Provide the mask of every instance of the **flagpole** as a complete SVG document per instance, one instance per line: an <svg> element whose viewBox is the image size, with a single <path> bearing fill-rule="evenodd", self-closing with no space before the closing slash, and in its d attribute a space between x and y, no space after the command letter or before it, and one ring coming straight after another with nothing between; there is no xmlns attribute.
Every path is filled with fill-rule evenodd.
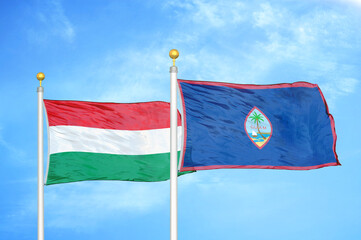
<svg viewBox="0 0 361 240"><path fill-rule="evenodd" d="M179 56L179 52L175 49L169 51L169 55L173 60L173 66L170 67L170 80L171 84L170 103L170 161L170 240L177 240L178 235L177 226L177 178L178 174L177 153L177 75L178 69L175 65L175 59Z"/></svg>
<svg viewBox="0 0 361 240"><path fill-rule="evenodd" d="M37 88L38 98L38 240L44 240L44 187L43 178L44 180L43 171L43 165L44 161L43 150L43 96L44 89L41 85L42 84L42 80L44 80L45 76L42 72L39 72L36 77L40 82L40 86Z"/></svg>

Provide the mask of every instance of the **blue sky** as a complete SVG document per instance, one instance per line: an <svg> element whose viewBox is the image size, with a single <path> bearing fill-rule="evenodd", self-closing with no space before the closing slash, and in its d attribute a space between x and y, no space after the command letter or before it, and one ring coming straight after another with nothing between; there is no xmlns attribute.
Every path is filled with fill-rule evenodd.
<svg viewBox="0 0 361 240"><path fill-rule="evenodd" d="M37 232L37 134L36 72L43 71L47 77L43 83L46 98L122 102L137 102L158 100L169 101L169 67L172 63L167 52L175 47L181 52L177 62L179 69L178 77L183 79L262 84L305 81L319 84L335 119L337 136L337 150L342 166L308 171L258 170L216 170L202 171L179 178L179 239L205 239L209 240L230 239L303 239L361 239L361 153L358 135L360 113L361 1L357 0L292 1L288 0L262 1L218 1L196 0L174 1L16 1L0 1L0 70L1 74L0 117L0 239L35 239ZM114 182L87 182L57 185L45 187L45 239L169 239L169 182L151 183Z"/></svg>

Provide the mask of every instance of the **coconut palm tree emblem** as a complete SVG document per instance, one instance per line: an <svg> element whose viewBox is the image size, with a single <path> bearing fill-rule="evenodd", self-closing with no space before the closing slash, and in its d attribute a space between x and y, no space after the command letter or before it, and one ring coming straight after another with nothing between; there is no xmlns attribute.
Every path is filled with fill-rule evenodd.
<svg viewBox="0 0 361 240"><path fill-rule="evenodd" d="M273 131L272 125L269 119L260 109L255 106L251 110L248 114L246 118L245 117L244 126L245 130L248 137L257 148L262 149L269 141L272 135Z"/></svg>
<svg viewBox="0 0 361 240"><path fill-rule="evenodd" d="M263 139L266 139L266 137L264 137L260 131L260 125L259 127L260 123L259 125L260 122L264 122L264 118L263 117L260 113L258 114L255 112L252 113L254 114L249 117L253 123L254 121L255 125L256 123L257 125L258 132Z"/></svg>

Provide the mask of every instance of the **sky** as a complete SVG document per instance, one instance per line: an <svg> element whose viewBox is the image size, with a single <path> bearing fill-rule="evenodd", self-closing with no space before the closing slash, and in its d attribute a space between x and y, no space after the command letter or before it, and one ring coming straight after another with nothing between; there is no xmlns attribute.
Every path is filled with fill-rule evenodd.
<svg viewBox="0 0 361 240"><path fill-rule="evenodd" d="M341 239L355 240L361 238L361 149L358 143L360 111L361 69L361 0L309 0L237 1L227 0L139 1L75 1L1 0L0 5L0 70L1 76L0 119L0 239L37 239L37 86L36 73L45 72L44 97L48 99L121 102L170 101L169 68L172 62L168 55L170 49L176 48L181 53L176 63L179 69L178 77L183 79L255 84L268 84L304 81L318 84L324 94L336 123L337 142L336 149L342 166L306 171L243 169L206 170L180 177L178 183L179 240L205 239L209 240L232 239L268 240ZM109 239L169 239L169 181L153 183L141 183L114 181L93 181L45 186L45 239Z"/></svg>

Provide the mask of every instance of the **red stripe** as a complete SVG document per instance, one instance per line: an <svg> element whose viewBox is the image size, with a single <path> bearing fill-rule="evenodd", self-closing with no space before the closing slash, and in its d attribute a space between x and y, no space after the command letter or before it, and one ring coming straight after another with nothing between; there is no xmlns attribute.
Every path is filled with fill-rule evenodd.
<svg viewBox="0 0 361 240"><path fill-rule="evenodd" d="M329 163L318 165L301 167L299 166L279 166L259 165L215 165L209 166L189 167L181 167L180 172L189 171L201 170L222 169L233 169L231 168L240 169L269 169L290 170L309 170L316 169L324 167L332 166L336 166L340 164L334 162L330 163Z"/></svg>
<svg viewBox="0 0 361 240"><path fill-rule="evenodd" d="M154 102L134 103L106 103L96 102L74 101L48 100L44 100L45 107L47 113L49 126L65 125L76 126L90 127L106 129L127 130L145 130L166 128L170 128L170 104L166 102L162 102L158 101ZM178 111L178 126L181 126L181 118Z"/></svg>

